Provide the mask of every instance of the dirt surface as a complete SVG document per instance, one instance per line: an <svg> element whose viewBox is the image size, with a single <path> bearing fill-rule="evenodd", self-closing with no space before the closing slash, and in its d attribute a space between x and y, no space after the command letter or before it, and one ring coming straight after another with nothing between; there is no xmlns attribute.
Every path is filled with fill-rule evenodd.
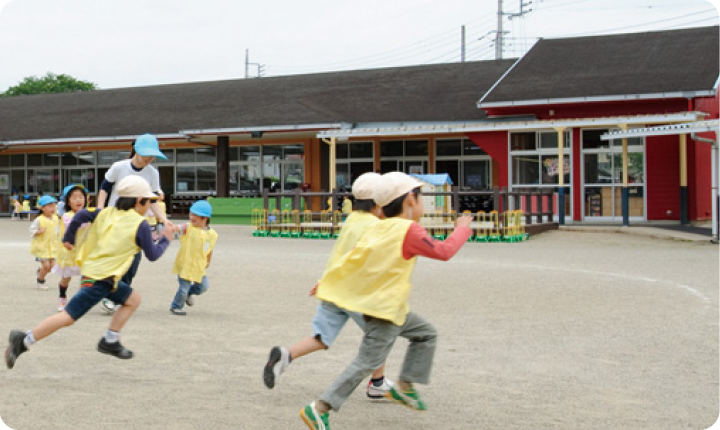
<svg viewBox="0 0 720 430"><path fill-rule="evenodd" d="M709 428L718 418L718 246L670 241L630 235L556 231L539 235L524 243L468 244L449 263L420 259L415 270L411 307L436 325L440 335L431 385L418 387L430 410L421 413L386 402L367 399L363 382L340 412L331 414L331 428L498 429L560 428L635 429ZM158 262L143 261L134 285L144 301L123 331L122 342L136 353L128 362L98 353L95 348L110 319L97 307L77 323L36 344L16 362L14 370L0 369L0 418L12 429L275 429L306 428L298 415L301 408L319 395L353 358L362 332L350 322L332 349L297 359L280 378L275 389L267 390L262 381L262 370L272 345L289 345L312 333L310 324L317 302L307 294L322 270L334 241L254 238L247 227L217 226L219 240L209 274L211 288L184 317L171 315L168 308L178 286L171 269L178 247L176 241ZM2 266L0 313L0 345L4 350L10 329L28 329L55 312L57 276L48 276L49 291L35 290L35 263L29 253L28 221L0 220L0 259ZM386 366L391 379L397 376L407 342L399 340ZM76 293L79 281L74 279L69 293Z"/></svg>

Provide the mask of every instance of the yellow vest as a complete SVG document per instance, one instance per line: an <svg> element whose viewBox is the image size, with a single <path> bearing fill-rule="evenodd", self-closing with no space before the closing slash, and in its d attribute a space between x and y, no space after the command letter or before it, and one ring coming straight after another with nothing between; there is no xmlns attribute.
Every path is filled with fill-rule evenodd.
<svg viewBox="0 0 720 430"><path fill-rule="evenodd" d="M76 266L77 252L82 246L87 236L89 225L81 226L76 232L74 248L73 250L66 249L62 241L66 231L66 217L69 218L68 224L75 215L75 211L69 211L64 214L59 223L59 234L58 238L59 242L59 248L57 260L57 263L59 267L63 268Z"/></svg>
<svg viewBox="0 0 720 430"><path fill-rule="evenodd" d="M38 225L38 229L45 229L45 232L32 238L30 253L31 254L39 258L56 258L58 251L57 229L58 225L58 218L54 213L51 219L42 214L37 217Z"/></svg>
<svg viewBox="0 0 720 430"><path fill-rule="evenodd" d="M140 249L136 242L136 235L143 218L140 214L133 209L125 211L113 207L102 210L90 227L87 238L77 254L76 264L81 268L82 275L95 280L100 280L113 277L115 286L131 265L134 256Z"/></svg>
<svg viewBox="0 0 720 430"><path fill-rule="evenodd" d="M173 269L173 273L177 274L180 278L188 280L194 283L200 283L206 272L207 262L207 257L212 251L216 243L218 236L214 230L209 228L205 229L195 227L191 224L187 224L187 230L180 240L181 244L175 262Z"/></svg>
<svg viewBox="0 0 720 430"><path fill-rule="evenodd" d="M31 211L30 202L29 200L24 200L22 204L22 211Z"/></svg>
<svg viewBox="0 0 720 430"><path fill-rule="evenodd" d="M360 239L370 227L380 221L378 218L370 213L362 211L355 211L349 215L343 225L339 236L333 248L326 264L325 271L331 268L338 259L353 249Z"/></svg>
<svg viewBox="0 0 720 430"><path fill-rule="evenodd" d="M409 310L408 300L411 289L410 279L416 260L416 256L407 261L403 257L403 243L408 230L414 221L399 218L393 218L376 223L370 227L351 251L339 258L331 268L327 270L319 282L317 297L322 300L331 302L342 308L392 322L397 325L403 325Z"/></svg>

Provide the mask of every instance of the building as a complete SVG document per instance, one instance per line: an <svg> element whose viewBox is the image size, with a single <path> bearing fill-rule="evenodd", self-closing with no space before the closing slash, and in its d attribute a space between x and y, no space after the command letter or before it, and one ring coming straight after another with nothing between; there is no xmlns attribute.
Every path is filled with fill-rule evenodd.
<svg viewBox="0 0 720 430"><path fill-rule="evenodd" d="M540 40L522 59L475 62L144 87L0 99L0 212L7 212L12 192L58 193L66 183L81 182L94 194L111 162L128 156L133 137L146 132L156 133L169 160L157 165L167 195L249 195L265 188L289 190L305 185L314 191L347 186L362 172L400 170L410 173L448 173L455 185L467 189L543 187L563 190L562 213L568 221L672 220L701 220L711 218L710 145L683 135L604 140L603 136L613 131L718 118L719 36L718 26L669 31L590 37Z"/></svg>

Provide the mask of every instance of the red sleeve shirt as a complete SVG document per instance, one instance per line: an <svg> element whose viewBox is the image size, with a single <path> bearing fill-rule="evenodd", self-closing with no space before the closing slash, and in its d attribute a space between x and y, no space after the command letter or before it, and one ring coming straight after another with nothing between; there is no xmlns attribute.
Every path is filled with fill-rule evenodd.
<svg viewBox="0 0 720 430"><path fill-rule="evenodd" d="M419 223L413 223L409 228L403 243L403 256L407 261L414 256L418 255L438 260L447 261L455 255L472 234L471 228L461 227L455 228L452 234L444 241L439 241L430 237L427 231Z"/></svg>

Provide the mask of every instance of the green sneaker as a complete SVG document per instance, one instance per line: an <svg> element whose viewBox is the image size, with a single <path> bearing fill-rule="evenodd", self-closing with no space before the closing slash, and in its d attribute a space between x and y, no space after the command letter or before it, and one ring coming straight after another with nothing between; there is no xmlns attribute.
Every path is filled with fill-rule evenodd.
<svg viewBox="0 0 720 430"><path fill-rule="evenodd" d="M394 402L398 403L419 411L424 411L427 409L426 405L420 398L417 392L412 388L407 391L400 390L397 385L396 385L386 392L386 397Z"/></svg>
<svg viewBox="0 0 720 430"><path fill-rule="evenodd" d="M316 408L315 402L313 402L301 409L300 415L303 420L310 429L319 430L330 430L329 421L329 413L320 414Z"/></svg>

